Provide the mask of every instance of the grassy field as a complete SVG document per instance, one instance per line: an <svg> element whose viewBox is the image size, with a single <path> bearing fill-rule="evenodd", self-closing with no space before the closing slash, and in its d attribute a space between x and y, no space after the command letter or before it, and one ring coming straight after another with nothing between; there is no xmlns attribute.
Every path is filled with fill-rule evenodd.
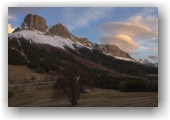
<svg viewBox="0 0 170 120"><path fill-rule="evenodd" d="M34 71L30 69L25 66L10 65L8 65L8 83L10 84L17 83L21 83L28 82L31 78L33 76L37 77L35 78L38 79L44 79L45 77L46 76L42 74L38 74L34 72Z"/></svg>
<svg viewBox="0 0 170 120"><path fill-rule="evenodd" d="M87 107L89 106L94 107L127 107L139 107L137 106L144 107L157 107L158 105L158 93L148 92L120 92L116 90L101 89L95 88L90 92L81 94L81 96L78 102L78 106ZM52 90L50 86L28 86L24 87L9 87L9 91L13 91L13 97L9 98L8 103L9 106L14 106L27 107L25 106L34 107L38 106L45 107L51 107L64 106L62 107L70 106L70 104L67 99L60 99L54 100L51 98L52 92Z"/></svg>
<svg viewBox="0 0 170 120"><path fill-rule="evenodd" d="M45 81L49 81L51 79L49 74L41 74L37 73L33 70L28 68L29 67L24 66L12 65L8 65L8 83L11 84L18 84L25 83L34 82ZM30 79L32 79L33 76L35 78L34 81Z"/></svg>
<svg viewBox="0 0 170 120"><path fill-rule="evenodd" d="M82 95L82 96L79 102L80 104L78 105L83 106L101 106L105 107L105 106L109 107L113 106L114 107L139 107L137 106L144 107L154 107L158 106L158 95L157 93L153 93L149 92L150 93L144 92L121 92L116 90L100 89L94 89L94 91L90 93Z"/></svg>
<svg viewBox="0 0 170 120"><path fill-rule="evenodd" d="M99 106L104 107L104 106L109 107L113 106L114 107L122 107L126 106L137 107L139 106L144 107L157 107L158 105L158 93L156 92L121 92L116 90L102 89L95 88L90 92L81 94L81 96L78 102L78 106L82 106L85 107L89 106L94 107L92 106L101 107ZM49 85L42 85L22 86L14 86L8 87L8 91L12 92L13 96L8 99L8 106L25 107L27 106L32 107L36 107L40 106L42 107L46 107L51 106L49 107L64 106L70 106L69 100L65 99L61 99L55 100L51 99L52 91L50 83ZM25 66L22 66L8 65L8 80L9 84L21 84L33 81L29 81L33 75L37 78L34 82L38 82L36 80L42 80L48 80L48 75L35 73L33 70L29 69Z"/></svg>

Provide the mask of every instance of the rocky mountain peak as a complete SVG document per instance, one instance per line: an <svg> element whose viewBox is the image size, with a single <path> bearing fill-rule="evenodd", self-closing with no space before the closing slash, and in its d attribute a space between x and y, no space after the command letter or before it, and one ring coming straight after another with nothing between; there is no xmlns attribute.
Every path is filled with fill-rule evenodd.
<svg viewBox="0 0 170 120"><path fill-rule="evenodd" d="M70 34L67 28L67 26L66 28L63 24L59 23L55 25L50 28L49 30L51 34L60 36L68 38L70 38Z"/></svg>
<svg viewBox="0 0 170 120"><path fill-rule="evenodd" d="M114 57L114 56L127 58L132 59L130 55L122 50L118 47L116 45L112 45L106 44L107 45L101 44L94 44L95 49L96 49L102 52L103 53L110 55Z"/></svg>
<svg viewBox="0 0 170 120"><path fill-rule="evenodd" d="M23 23L22 23L21 27L25 27L32 30L33 29L40 30L38 31L45 32L46 31L48 27L47 28L46 21L43 17L42 17L38 15L35 15L30 14L26 15L26 16Z"/></svg>

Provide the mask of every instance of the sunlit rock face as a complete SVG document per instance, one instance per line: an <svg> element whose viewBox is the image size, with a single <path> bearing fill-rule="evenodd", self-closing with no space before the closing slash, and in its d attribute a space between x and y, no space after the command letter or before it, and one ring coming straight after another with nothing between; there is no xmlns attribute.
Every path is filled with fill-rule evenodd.
<svg viewBox="0 0 170 120"><path fill-rule="evenodd" d="M29 30L30 29L34 29L38 30L42 32L45 32L47 29L48 28L46 24L46 20L42 17L38 15L36 15L28 14L25 18L23 23L22 23L21 27L27 26Z"/></svg>
<svg viewBox="0 0 170 120"><path fill-rule="evenodd" d="M49 30L51 34L64 37L66 38L70 38L70 34L67 28L67 26L66 28L63 24L59 23L60 24L57 24L51 27Z"/></svg>

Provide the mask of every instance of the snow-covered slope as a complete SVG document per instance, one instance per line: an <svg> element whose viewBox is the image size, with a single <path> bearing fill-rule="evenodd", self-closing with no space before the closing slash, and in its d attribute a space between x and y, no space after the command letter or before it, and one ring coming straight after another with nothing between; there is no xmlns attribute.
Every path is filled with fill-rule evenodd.
<svg viewBox="0 0 170 120"><path fill-rule="evenodd" d="M69 38L64 38L59 36L53 35L46 35L44 34L46 33L35 30L23 30L21 31L15 32L11 34L8 35L9 38L24 38L30 42L31 43L47 44L55 47L61 48L65 50L65 48L66 46L74 50L75 50L75 47L74 47L76 44L76 47L87 47L85 46L82 45L84 44L78 43L74 41ZM92 49L93 48L89 48L88 46L88 49Z"/></svg>
<svg viewBox="0 0 170 120"><path fill-rule="evenodd" d="M157 67L155 65L148 60L146 59L140 59L136 62L138 62L145 65L153 67Z"/></svg>
<svg viewBox="0 0 170 120"><path fill-rule="evenodd" d="M86 48L90 50L96 49L92 43L84 41L83 42L79 40L63 37L55 35L48 34L45 32L41 32L37 30L33 30L23 29L20 31L18 31L8 35L9 40L10 39L12 38L16 38L19 45L20 46L21 46L20 39L17 38L23 38L29 41L31 45L32 43L45 44L50 45L55 47L60 48L64 50L68 50L65 48L68 47L78 52L79 53L78 49L76 48ZM154 64L149 61L145 59L143 60L141 59L138 61L134 59L124 57L116 56L116 55L114 56L110 54L103 51L99 51L106 55L108 55L121 60L135 62L149 66L156 67Z"/></svg>
<svg viewBox="0 0 170 120"><path fill-rule="evenodd" d="M128 58L121 57L115 56L113 56L117 59L118 59L126 61L130 61L135 62L135 60Z"/></svg>
<svg viewBox="0 0 170 120"><path fill-rule="evenodd" d="M21 30L8 35L9 39L13 38L17 38L17 41L20 46L21 46L20 42L18 38L24 38L30 42L30 44L35 43L42 44L46 44L56 47L66 50L65 47L68 47L76 51L77 48L84 47L90 50L92 50L96 48L93 45L93 44L88 43L88 42L84 44L79 40L74 39L66 38L60 36L48 34L45 32L41 32L37 30L33 30L23 29ZM104 54L114 57L114 58L122 60L135 62L135 60L129 58L114 56L107 53L100 51Z"/></svg>
<svg viewBox="0 0 170 120"><path fill-rule="evenodd" d="M48 34L45 32L43 32L36 30L23 29L21 30L8 35L9 39L13 38L17 38L17 41L20 46L21 46L20 42L18 38L24 38L30 42L30 44L35 43L42 44L46 44L63 49L64 50L68 50L64 47L68 47L76 51L78 49L76 48L81 48L83 47L88 49L91 50L95 49L95 48L92 43L86 41L82 41L75 39L75 37L71 39L72 38L67 38L55 35ZM128 61L137 62L133 59L123 57L110 55L109 53L105 53L104 51L100 51L104 54L114 57L114 58L126 61Z"/></svg>
<svg viewBox="0 0 170 120"><path fill-rule="evenodd" d="M157 67L158 67L158 63L153 64Z"/></svg>

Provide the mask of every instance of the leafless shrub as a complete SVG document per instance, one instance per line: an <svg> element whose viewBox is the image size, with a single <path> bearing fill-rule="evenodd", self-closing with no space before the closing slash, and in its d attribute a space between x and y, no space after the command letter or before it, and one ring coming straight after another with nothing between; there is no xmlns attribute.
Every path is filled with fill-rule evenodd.
<svg viewBox="0 0 170 120"><path fill-rule="evenodd" d="M63 79L65 78L60 78L58 79L53 87L53 94L52 98L55 99L67 98L71 103L72 106L77 106L78 102L79 97L80 99L81 87L81 82L80 77L76 77L74 78L69 80Z"/></svg>

